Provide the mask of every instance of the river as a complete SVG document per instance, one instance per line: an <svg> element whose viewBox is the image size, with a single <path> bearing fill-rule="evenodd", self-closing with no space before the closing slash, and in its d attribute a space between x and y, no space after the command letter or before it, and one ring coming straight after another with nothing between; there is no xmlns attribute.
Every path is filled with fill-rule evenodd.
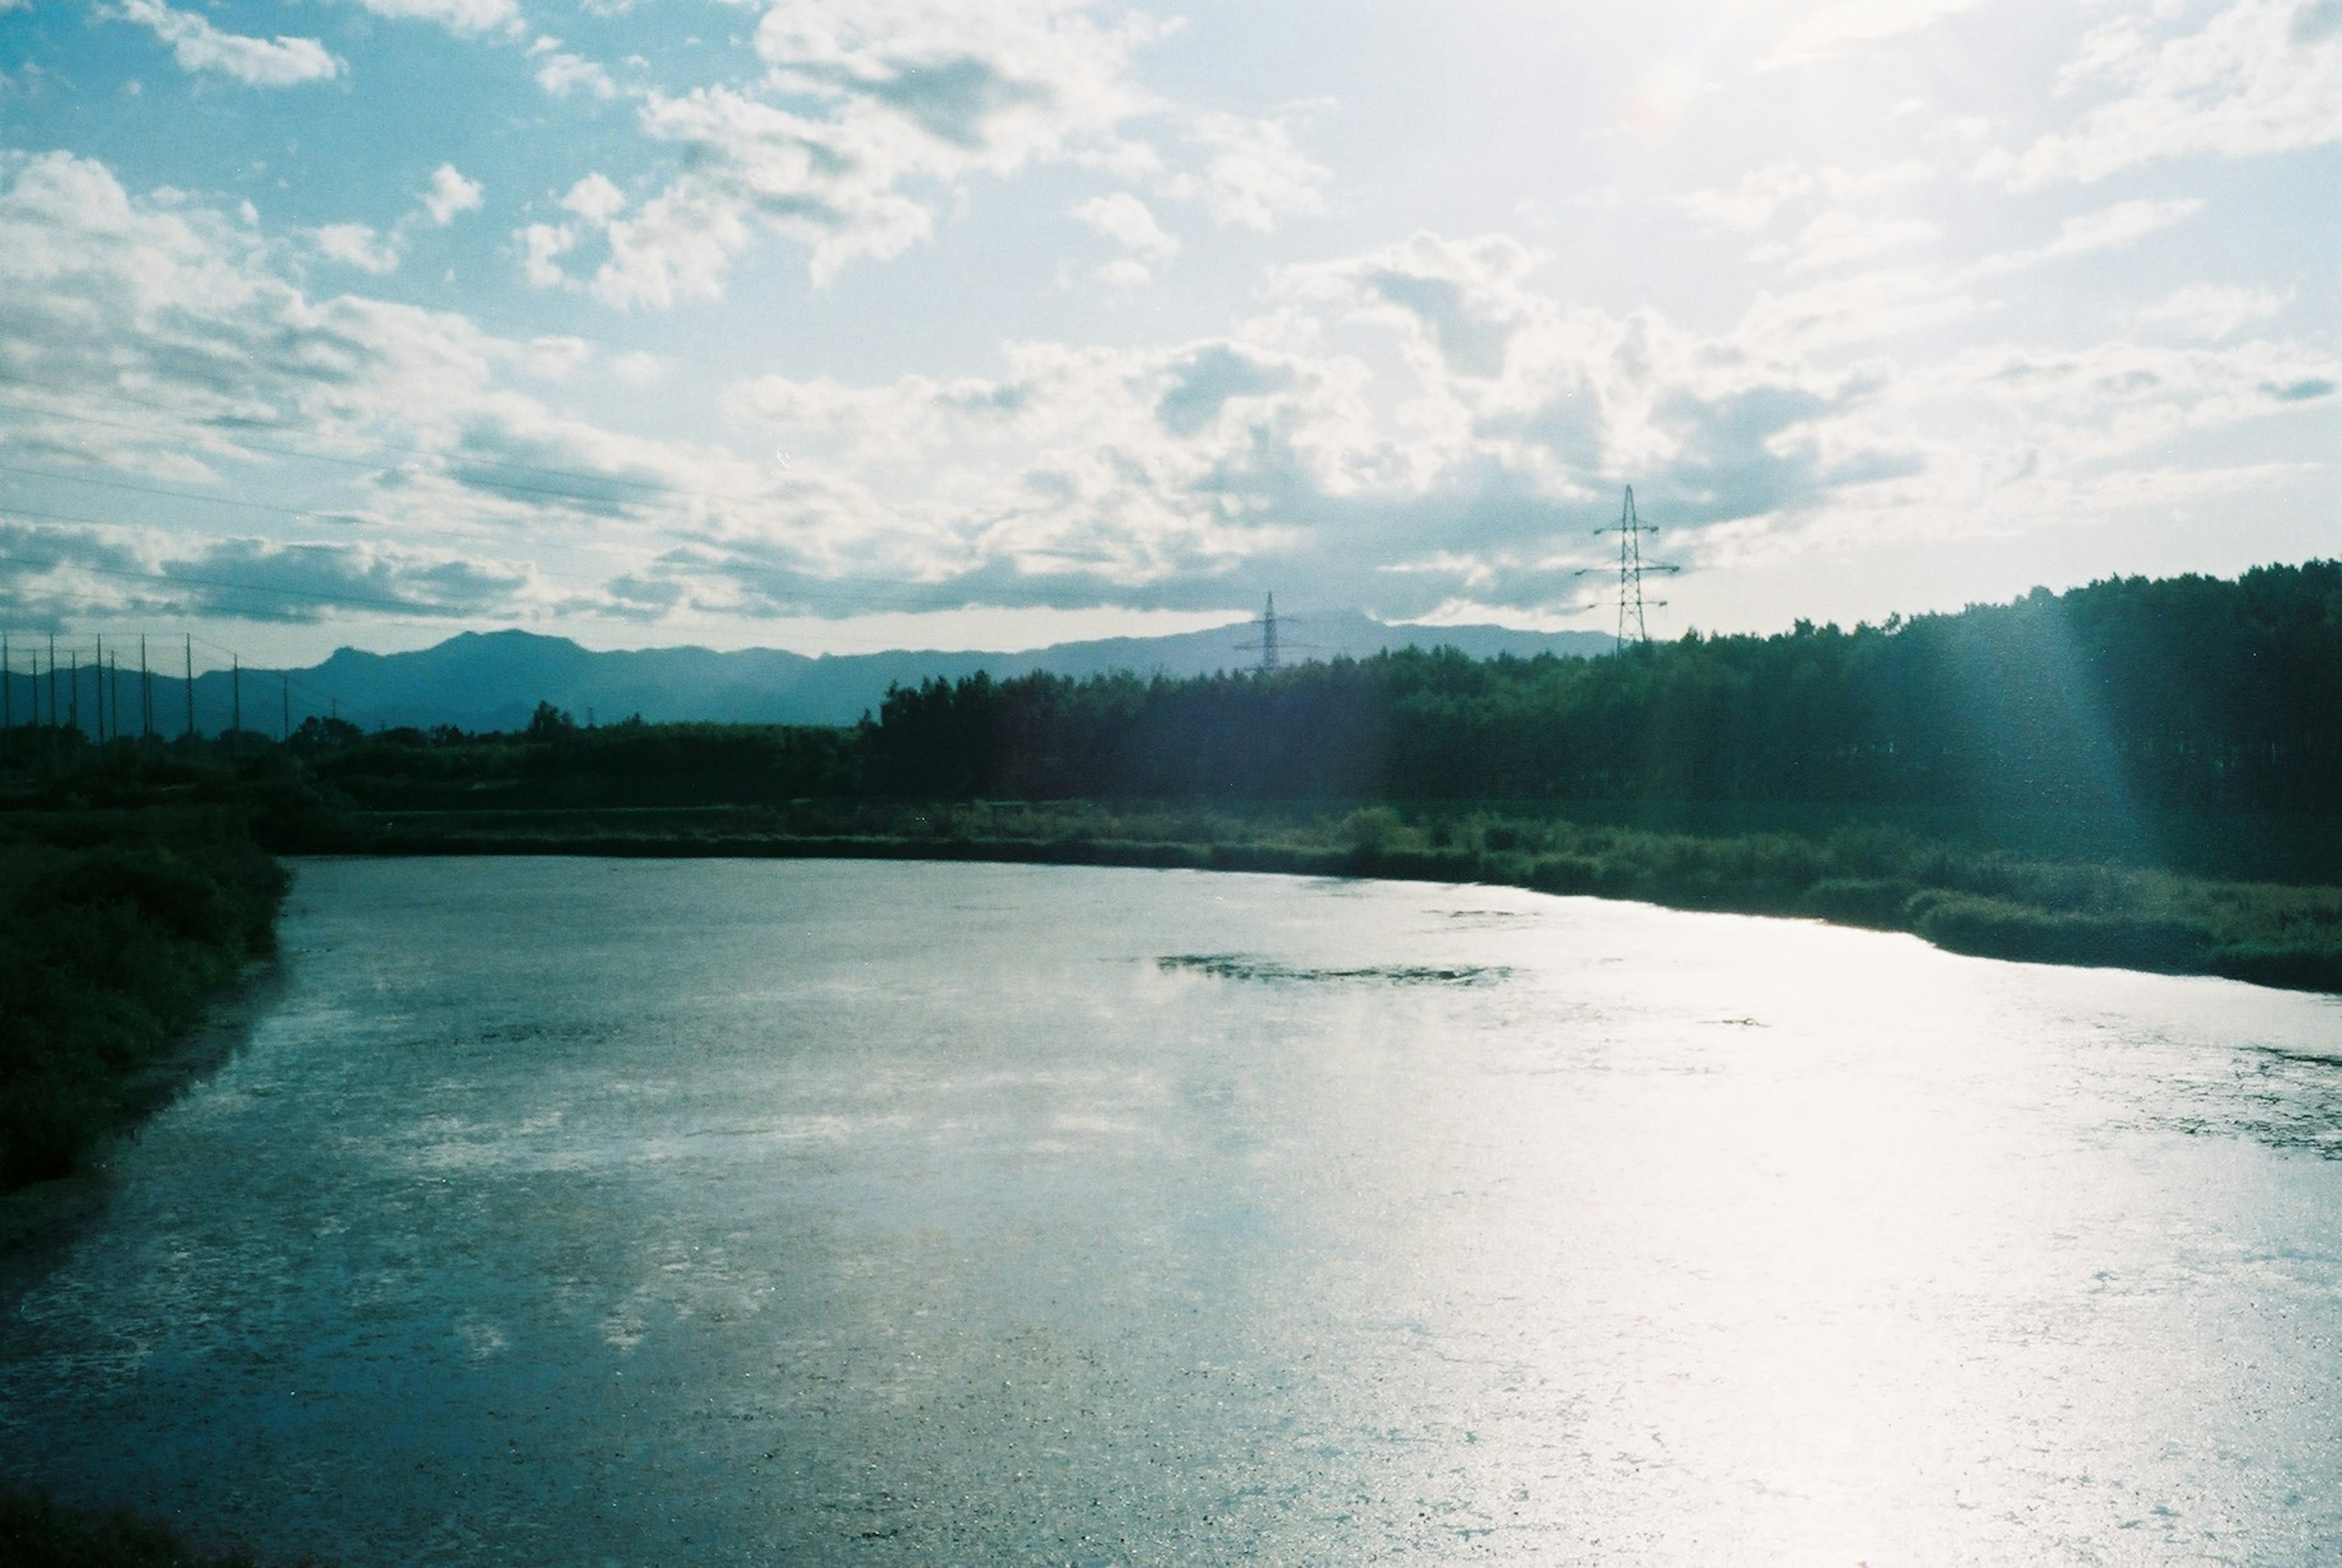
<svg viewBox="0 0 2342 1568"><path fill-rule="evenodd" d="M135 1503L215 1538L350 1563L2233 1563L2331 1565L2342 1506L2342 1004L2221 981L1980 962L1897 935L1481 888L1100 869L871 863L478 859L302 863L272 976L235 1054L120 1151L105 1211L0 1308L0 1469L79 1500Z"/></svg>

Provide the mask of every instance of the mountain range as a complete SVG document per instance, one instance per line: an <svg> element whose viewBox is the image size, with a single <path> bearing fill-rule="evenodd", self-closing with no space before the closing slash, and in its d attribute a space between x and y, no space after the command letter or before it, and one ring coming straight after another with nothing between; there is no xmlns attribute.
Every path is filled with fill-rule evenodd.
<svg viewBox="0 0 2342 1568"><path fill-rule="evenodd" d="M215 734L240 711L245 727L268 734L329 712L367 728L451 724L465 730L513 730L525 724L539 701L549 701L583 723L612 723L636 714L650 722L691 721L846 724L877 710L889 686L988 672L998 679L1040 671L1079 678L1119 670L1178 677L1252 666L1259 655L1243 645L1257 633L1241 624L1171 636L1072 642L1023 652L915 650L812 656L770 648L720 652L695 646L600 652L563 638L515 630L462 634L424 650L383 654L345 648L307 668L207 672L195 677L196 724ZM1285 662L1371 654L1386 648L1451 645L1475 657L1596 654L1612 649L1609 634L1586 632L1535 633L1489 625L1420 626L1386 624L1354 611L1282 622ZM158 674L154 683L155 726L167 735L185 724L185 685ZM138 725L140 699L134 676L121 680L129 730ZM19 723L26 718L32 682L20 672L10 692ZM83 726L89 729L96 694L85 670L78 708Z"/></svg>

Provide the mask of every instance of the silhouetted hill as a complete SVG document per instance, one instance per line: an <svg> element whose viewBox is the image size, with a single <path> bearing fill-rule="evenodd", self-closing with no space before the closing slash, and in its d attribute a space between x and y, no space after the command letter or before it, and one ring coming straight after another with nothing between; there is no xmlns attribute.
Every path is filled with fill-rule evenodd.
<svg viewBox="0 0 2342 1568"><path fill-rule="evenodd" d="M1079 677L1119 669L1181 677L1249 665L1258 655L1237 648L1252 635L1242 623L1196 634L1068 643L1019 653L912 650L814 657L769 648L722 653L696 646L596 653L564 638L517 631L461 634L423 651L383 654L343 648L316 666L285 671L245 669L241 705L245 727L274 735L285 720L285 674L290 676L290 723L332 711L365 727L450 724L469 730L515 730L524 725L539 699L605 724L638 713L646 720L843 724L876 711L889 684L964 677L984 669L1001 678L1038 671ZM1496 626L1393 627L1355 612L1285 622L1288 663L1415 646L1452 645L1476 657L1547 653L1573 656L1607 652L1613 641L1606 634L1522 632ZM196 680L197 723L206 734L226 726L235 701L227 672L210 672ZM157 676L155 699L157 728L175 735L185 724L182 683ZM137 713L135 686L125 680L125 712ZM85 684L82 710L86 728L90 704Z"/></svg>

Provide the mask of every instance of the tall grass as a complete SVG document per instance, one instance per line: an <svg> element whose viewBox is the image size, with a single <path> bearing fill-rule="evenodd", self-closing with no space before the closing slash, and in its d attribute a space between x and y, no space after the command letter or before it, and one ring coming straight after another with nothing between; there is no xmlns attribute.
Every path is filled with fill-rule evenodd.
<svg viewBox="0 0 2342 1568"><path fill-rule="evenodd" d="M197 1021L206 999L248 959L272 950L275 914L288 883L283 869L253 844L239 816L218 809L11 813L0 817L0 1187L69 1173L125 1110L125 1086Z"/></svg>

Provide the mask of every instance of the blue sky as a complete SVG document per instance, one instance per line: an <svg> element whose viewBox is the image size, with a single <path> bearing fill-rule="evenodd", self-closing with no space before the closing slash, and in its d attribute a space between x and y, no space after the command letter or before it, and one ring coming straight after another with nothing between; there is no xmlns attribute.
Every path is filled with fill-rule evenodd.
<svg viewBox="0 0 2342 1568"><path fill-rule="evenodd" d="M1206 624L1278 601L1406 619L1599 628L1603 524L1628 483L1674 563L1656 633L1871 619L2126 573L2218 572L2337 552L2332 455L2342 449L2342 0L2024 5L2002 0L1136 6L906 0L0 0L0 617L20 632L198 631L262 660L425 644L465 627L529 625L599 645L998 646Z"/></svg>

